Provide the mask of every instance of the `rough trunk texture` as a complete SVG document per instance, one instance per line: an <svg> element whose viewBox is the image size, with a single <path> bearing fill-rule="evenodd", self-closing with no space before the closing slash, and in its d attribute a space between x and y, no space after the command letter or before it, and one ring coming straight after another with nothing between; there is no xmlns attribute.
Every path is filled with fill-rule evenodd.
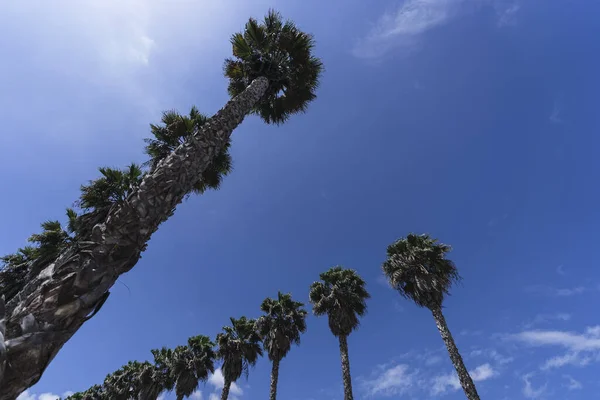
<svg viewBox="0 0 600 400"><path fill-rule="evenodd" d="M223 390L222 391L221 400L227 400L229 395L231 384L231 382L226 379L225 378Z"/></svg>
<svg viewBox="0 0 600 400"><path fill-rule="evenodd" d="M6 304L5 311L0 317L0 333L3 337L0 347L0 400L13 400L26 389L37 382L46 368L61 348L83 324L96 312L106 299L110 289L120 275L128 271L136 264L150 237L167 218L190 190L218 152L225 145L231 134L265 92L268 86L267 78L256 78L245 91L231 100L208 121L192 138L181 145L144 178L138 189L129 196L125 202L113 206L104 221L95 225L88 237L79 241L45 268Z"/></svg>
<svg viewBox="0 0 600 400"><path fill-rule="evenodd" d="M451 360L456 370L461 385L468 400L479 400L480 398L472 379L465 366L462 358L455 343L442 312L441 307L433 307L431 311L436 322L437 327L447 348Z"/></svg>
<svg viewBox="0 0 600 400"><path fill-rule="evenodd" d="M275 359L272 363L271 381L270 386L270 400L276 400L277 394L278 377L280 360L279 359Z"/></svg>
<svg viewBox="0 0 600 400"><path fill-rule="evenodd" d="M351 379L350 366L347 341L347 336L340 335L339 338L340 353L341 357L342 370L342 374L344 389L344 400L353 400L352 384Z"/></svg>

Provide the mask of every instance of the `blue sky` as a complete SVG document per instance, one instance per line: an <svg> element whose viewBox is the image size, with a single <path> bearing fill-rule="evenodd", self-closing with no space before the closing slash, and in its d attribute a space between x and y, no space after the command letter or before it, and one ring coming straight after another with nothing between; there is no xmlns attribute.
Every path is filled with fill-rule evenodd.
<svg viewBox="0 0 600 400"><path fill-rule="evenodd" d="M600 41L599 5L588 1L497 0L319 1L288 2L244 1L139 0L41 1L4 1L0 6L0 116L5 126L0 137L0 254L12 252L47 219L59 218L78 196L79 185L98 176L97 167L144 161L142 140L164 109L188 110L194 104L210 115L227 101L221 61L230 54L229 35L241 29L249 16L262 17L272 5L315 36L326 68L318 98L307 112L278 128L249 117L233 136L234 171L219 191L188 199L155 235L138 265L118 281L102 311L84 326L56 357L39 383L19 399L49 400L65 392L84 390L129 360L147 360L152 348L182 344L193 334L215 335L231 316L258 317L261 300L282 290L308 303L308 288L320 273L336 263L355 269L367 280L372 297L361 327L348 339L356 399L464 399L431 314L398 297L381 279L380 268L388 244L409 232L428 232L454 248L451 254L464 279L444 305L449 325L483 399L582 399L597 396L600 355L600 323L594 310L600 299L597 246L600 217L599 160ZM324 319L311 316L302 343L281 364L279 397L291 400L342 400L338 346ZM270 366L265 358L231 393L239 400L267 398ZM195 397L210 400L223 384L217 372Z"/></svg>

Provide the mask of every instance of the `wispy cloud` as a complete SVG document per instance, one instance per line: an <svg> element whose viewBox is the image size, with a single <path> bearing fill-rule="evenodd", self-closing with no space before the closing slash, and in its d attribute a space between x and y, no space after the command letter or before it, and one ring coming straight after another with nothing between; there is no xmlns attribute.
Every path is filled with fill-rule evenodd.
<svg viewBox="0 0 600 400"><path fill-rule="evenodd" d="M520 4L516 1L496 0L494 4L495 9L498 17L498 25L502 27L516 24L516 16L518 12L521 8Z"/></svg>
<svg viewBox="0 0 600 400"><path fill-rule="evenodd" d="M558 101L559 100L554 100L552 111L549 118L550 122L554 123L555 124L562 123L563 121L561 115L562 108Z"/></svg>
<svg viewBox="0 0 600 400"><path fill-rule="evenodd" d="M456 14L459 6L465 0L408 0L395 10L385 12L376 23L368 35L357 43L353 51L354 56L361 58L378 58L393 48L399 46L409 46L415 44L418 36L446 22Z"/></svg>
<svg viewBox="0 0 600 400"><path fill-rule="evenodd" d="M525 287L525 291L529 293L538 294L557 297L568 297L581 294L587 291L587 288L583 286L577 286L569 288L556 288L551 286L545 285L532 285Z"/></svg>
<svg viewBox="0 0 600 400"><path fill-rule="evenodd" d="M540 387L534 388L531 382L531 377L534 375L530 373L523 376L522 378L524 385L522 392L524 397L530 399L538 399L542 398L542 396L546 394L547 388L547 383Z"/></svg>
<svg viewBox="0 0 600 400"><path fill-rule="evenodd" d="M525 331L512 336L515 339L530 346L547 346L560 347L567 351L565 354L553 357L545 361L540 369L548 369L561 367L567 365L575 365L584 366L599 358L600 354L600 326L589 327L582 333L576 333L567 331L545 330L539 330Z"/></svg>
<svg viewBox="0 0 600 400"><path fill-rule="evenodd" d="M461 387L459 379L456 373L454 372L449 374L437 376L432 380L431 393L433 395L438 395L450 390L453 391L459 390ZM490 364L486 363L477 367L469 373L474 382L479 382L487 380L497 375L497 371L494 370Z"/></svg>
<svg viewBox="0 0 600 400"><path fill-rule="evenodd" d="M371 396L379 395L382 396L394 396L403 394L413 386L415 379L416 372L409 372L409 366L405 364L400 364L387 368L380 368L371 379L362 380L362 384L367 394Z"/></svg>
<svg viewBox="0 0 600 400"><path fill-rule="evenodd" d="M567 313L557 313L553 314L538 314L529 322L525 323L524 328L529 329L537 325L555 321L568 321L571 319L571 315Z"/></svg>
<svg viewBox="0 0 600 400"><path fill-rule="evenodd" d="M501 366L508 364L514 361L514 357L506 356L501 354L496 350L492 348L486 349L479 349L471 351L469 356L474 357L485 357L494 361L494 364Z"/></svg>
<svg viewBox="0 0 600 400"><path fill-rule="evenodd" d="M568 375L564 375L563 377L568 381L566 385L566 387L570 390L578 390L583 388L582 383L576 380L572 377Z"/></svg>
<svg viewBox="0 0 600 400"><path fill-rule="evenodd" d="M366 36L357 42L352 52L356 57L366 59L378 59L394 48L410 48L419 43L420 36L429 31L450 21L460 15L465 13L467 9L482 6L493 6L497 13L499 26L511 25L515 23L515 17L520 8L519 4L513 1L509 2L501 0L406 0L397 8L384 12Z"/></svg>

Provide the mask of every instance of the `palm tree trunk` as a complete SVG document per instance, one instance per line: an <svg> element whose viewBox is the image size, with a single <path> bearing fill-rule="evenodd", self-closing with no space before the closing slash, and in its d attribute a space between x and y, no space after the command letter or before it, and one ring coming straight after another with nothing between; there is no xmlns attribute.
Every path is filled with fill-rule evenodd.
<svg viewBox="0 0 600 400"><path fill-rule="evenodd" d="M270 390L270 400L276 400L277 394L278 377L280 360L278 359L274 359L272 365L271 379Z"/></svg>
<svg viewBox="0 0 600 400"><path fill-rule="evenodd" d="M268 79L260 77L254 80L244 92L232 99L195 133L192 138L181 145L144 178L140 186L122 203L114 205L103 222L95 225L88 237L83 238L47 266L7 303L5 313L0 314L0 326L5 325L4 346L0 346L0 400L13 400L26 389L37 382L46 368L61 348L83 324L97 312L107 298L110 289L120 275L130 270L137 262L153 232L170 216L175 208L192 188L214 157L227 142L233 130L239 125L268 88Z"/></svg>
<svg viewBox="0 0 600 400"><path fill-rule="evenodd" d="M231 382L226 379L225 378L224 385L224 386L222 390L221 400L227 400L229 395L231 384Z"/></svg>
<svg viewBox="0 0 600 400"><path fill-rule="evenodd" d="M459 380L467 399L472 400L479 400L480 398L472 379L465 366L462 358L455 343L442 312L441 307L433 307L431 310L438 329L447 348L451 360L456 370Z"/></svg>
<svg viewBox="0 0 600 400"><path fill-rule="evenodd" d="M353 400L352 384L351 379L350 366L347 341L347 336L341 335L339 338L339 344L341 357L342 371L342 375L344 387L344 400Z"/></svg>

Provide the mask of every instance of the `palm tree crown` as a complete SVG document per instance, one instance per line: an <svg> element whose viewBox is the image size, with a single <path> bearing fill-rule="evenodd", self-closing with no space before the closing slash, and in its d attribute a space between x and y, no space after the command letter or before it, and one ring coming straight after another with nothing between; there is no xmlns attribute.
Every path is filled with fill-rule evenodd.
<svg viewBox="0 0 600 400"><path fill-rule="evenodd" d="M450 251L451 247L439 242L428 235L409 234L406 238L399 239L387 248L387 260L383 263L382 268L390 283L403 297L413 300L418 306L430 308L441 306L445 295L449 295L449 290L453 283L460 280L460 276L453 262L445 258L446 253Z"/></svg>
<svg viewBox="0 0 600 400"><path fill-rule="evenodd" d="M173 110L164 112L161 120L162 124L156 125L151 123L151 132L154 138L149 138L145 139L146 144L145 151L150 158L144 165L149 166L151 170L155 169L158 164L180 145L197 131L208 121L208 117L200 113L194 105L190 111L189 116L184 116ZM232 160L229 152L230 142L228 141L223 149L219 151L194 187L193 192L200 194L204 193L207 189L219 189L221 183L224 176L231 172L232 168Z"/></svg>
<svg viewBox="0 0 600 400"><path fill-rule="evenodd" d="M277 299L266 298L261 305L261 310L266 314L257 319L256 326L259 334L263 340L263 346L271 361L280 360L290 351L292 344L300 344L300 335L306 331L306 320L307 311L302 308L304 304L293 300L290 294L283 294L279 291Z"/></svg>
<svg viewBox="0 0 600 400"><path fill-rule="evenodd" d="M176 380L175 387L176 396L178 400L188 397L196 390L200 381L206 381L209 374L214 372L214 363L216 355L213 349L214 345L207 336L200 335L188 339L188 346L177 346L173 352L172 365L172 373Z"/></svg>
<svg viewBox="0 0 600 400"><path fill-rule="evenodd" d="M366 283L354 270L348 269L344 269L340 266L336 266L323 273L320 274L321 281L315 282L311 285L310 292L310 301L313 305L313 313L318 316L327 314L331 331L336 336L346 336L359 326L359 317L365 315L367 310L366 301L370 296L365 287Z"/></svg>
<svg viewBox="0 0 600 400"><path fill-rule="evenodd" d="M230 318L231 326L227 326L223 327L223 332L219 333L216 338L217 348L217 357L223 360L222 372L225 379L229 382L234 382L241 377L242 373L248 374L249 367L255 365L259 357L263 355L260 343L260 337L255 329L255 320L242 317L240 319Z"/></svg>
<svg viewBox="0 0 600 400"><path fill-rule="evenodd" d="M234 58L225 60L224 72L229 81L228 91L232 97L241 94L253 80L259 77L268 78L269 86L264 96L254 108L253 113L257 114L267 123L279 124L286 121L292 114L305 111L309 103L316 98L315 91L319 83L319 76L323 68L321 60L311 55L315 44L312 36L301 31L290 21L283 22L280 14L271 9L261 24L252 17L247 23L243 32L234 34L231 39Z"/></svg>

